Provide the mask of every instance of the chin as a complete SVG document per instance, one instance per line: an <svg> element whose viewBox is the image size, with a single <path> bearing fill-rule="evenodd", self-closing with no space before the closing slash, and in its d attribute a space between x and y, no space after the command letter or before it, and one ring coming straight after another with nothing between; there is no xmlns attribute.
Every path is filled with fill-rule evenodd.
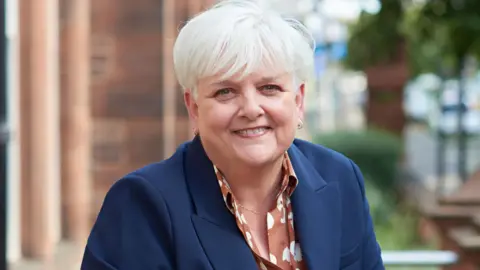
<svg viewBox="0 0 480 270"><path fill-rule="evenodd" d="M237 153L237 159L241 161L241 162L250 166L255 167L263 165L271 162L275 160L280 157L283 153L277 153L278 151L273 150L273 149L269 151L265 151L265 149L263 149L263 151L258 150L256 151L245 151L247 149L243 149L245 150Z"/></svg>

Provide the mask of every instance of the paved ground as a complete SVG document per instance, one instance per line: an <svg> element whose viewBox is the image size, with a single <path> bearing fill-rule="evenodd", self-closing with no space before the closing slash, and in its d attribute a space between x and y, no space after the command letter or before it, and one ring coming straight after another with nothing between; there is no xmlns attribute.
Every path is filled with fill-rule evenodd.
<svg viewBox="0 0 480 270"><path fill-rule="evenodd" d="M58 252L55 256L52 261L42 263L37 261L23 260L20 261L9 266L9 270L76 270L80 269L80 264L83 253L83 247L80 247L67 242L60 243L58 248Z"/></svg>

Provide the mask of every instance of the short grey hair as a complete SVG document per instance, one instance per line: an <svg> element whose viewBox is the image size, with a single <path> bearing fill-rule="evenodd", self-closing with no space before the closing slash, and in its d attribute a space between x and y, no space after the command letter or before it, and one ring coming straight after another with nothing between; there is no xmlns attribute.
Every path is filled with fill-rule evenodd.
<svg viewBox="0 0 480 270"><path fill-rule="evenodd" d="M279 69L279 71L291 73L297 81L306 82L312 74L313 68L313 54L315 43L311 34L305 26L295 19L285 18L278 14L261 6L256 1L246 0L224 0L196 16L186 23L179 33L174 45L173 54L175 72L180 85L185 89L190 89L194 90L198 80L224 72L224 79L239 74L241 78L262 67Z"/></svg>

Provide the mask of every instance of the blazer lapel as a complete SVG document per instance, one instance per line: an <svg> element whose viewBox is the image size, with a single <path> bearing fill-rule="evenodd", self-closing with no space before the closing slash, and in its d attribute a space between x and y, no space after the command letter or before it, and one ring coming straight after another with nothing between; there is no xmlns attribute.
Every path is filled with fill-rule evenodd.
<svg viewBox="0 0 480 270"><path fill-rule="evenodd" d="M184 166L186 178L192 198L196 214L192 216L192 221L201 244L214 269L222 270L227 269L235 270L256 269L257 267L254 257L250 249L237 226L235 218L228 210L222 198L221 191L214 172L213 165L207 156L204 150L198 135L189 145L186 151L186 157Z"/></svg>
<svg viewBox="0 0 480 270"><path fill-rule="evenodd" d="M295 229L302 252L303 258L307 265L307 269L312 270L328 270L339 269L339 265L341 234L341 205L337 182L326 183L311 163L295 145L292 145L288 152L296 174L299 180L299 184L292 195L292 202L294 217L294 223Z"/></svg>

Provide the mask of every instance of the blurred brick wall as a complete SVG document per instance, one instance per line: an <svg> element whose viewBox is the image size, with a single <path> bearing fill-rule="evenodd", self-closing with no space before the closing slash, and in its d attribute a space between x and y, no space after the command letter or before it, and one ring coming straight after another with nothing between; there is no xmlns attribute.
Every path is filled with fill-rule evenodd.
<svg viewBox="0 0 480 270"><path fill-rule="evenodd" d="M21 215L22 221L20 243L23 255L39 259L50 259L56 251L56 244L60 238L82 242L89 231L107 192L115 181L127 173L150 163L159 161L170 155L177 145L189 139L192 135L187 113L183 104L183 95L174 77L172 62L172 45L179 28L192 15L212 4L213 0L64 0L55 1L41 0L20 0L19 5L20 55L19 63L21 68L19 94L21 168L29 168L21 171ZM61 173L61 183L54 181L57 173ZM58 106L60 111L58 116L52 109ZM59 17L46 19L51 15L58 13ZM53 22L58 19L59 30ZM55 197L60 190L59 202ZM61 225L62 236L58 234ZM94 179L91 187L90 176Z"/></svg>
<svg viewBox="0 0 480 270"><path fill-rule="evenodd" d="M104 0L102 1L91 1L92 15L91 19L92 39L92 76L91 93L92 115L94 123L92 164L94 183L94 193L92 218L96 217L106 192L116 180L130 171L150 163L162 160L164 156L164 128L163 91L176 91L175 102L175 141L177 145L189 138L191 133L187 114L183 102L183 95L180 89L162 89L165 76L174 76L173 70L163 70L163 60L172 55L165 55L163 29L164 0ZM214 1L186 0L173 0L174 9L171 18L171 27L180 28L181 24L189 18L190 14L195 14Z"/></svg>
<svg viewBox="0 0 480 270"><path fill-rule="evenodd" d="M151 162L161 159L163 154L162 143L162 72L161 68L162 54L162 43L161 26L162 5L161 1L143 0L105 0L103 1L91 1L92 5L92 78L91 93L92 115L94 123L93 134L93 151L92 164L94 184L94 210L92 214L96 215L106 192L112 184L127 172Z"/></svg>

